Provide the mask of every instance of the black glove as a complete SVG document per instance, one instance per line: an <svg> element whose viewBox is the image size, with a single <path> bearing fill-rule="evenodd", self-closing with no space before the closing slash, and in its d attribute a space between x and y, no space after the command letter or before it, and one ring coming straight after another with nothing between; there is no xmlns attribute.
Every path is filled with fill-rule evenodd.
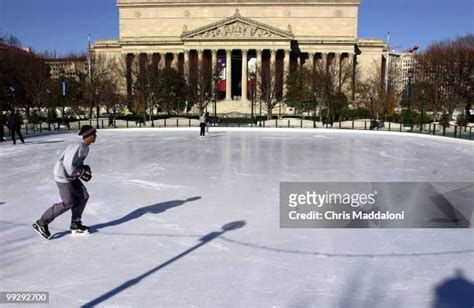
<svg viewBox="0 0 474 308"><path fill-rule="evenodd" d="M82 180L86 182L87 182L92 179L92 174L90 166L86 165L82 165L84 166L79 167L75 174L78 177Z"/></svg>

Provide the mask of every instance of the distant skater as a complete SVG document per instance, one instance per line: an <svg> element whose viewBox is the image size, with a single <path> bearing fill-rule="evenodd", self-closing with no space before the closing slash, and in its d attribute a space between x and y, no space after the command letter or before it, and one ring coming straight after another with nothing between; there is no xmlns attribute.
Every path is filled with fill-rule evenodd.
<svg viewBox="0 0 474 308"><path fill-rule="evenodd" d="M108 127L112 127L113 125L113 115L114 114L110 113L108 115Z"/></svg>
<svg viewBox="0 0 474 308"><path fill-rule="evenodd" d="M89 146L96 141L96 129L89 125L83 125L78 135L82 136L82 140L69 145L57 160L54 169L54 179L58 187L62 202L55 204L44 212L41 218L33 224L34 229L44 238L49 239L51 235L49 231L48 226L54 219L70 209L72 213L70 229L72 233L89 233L89 227L82 225L81 218L87 202L89 198L89 195L86 188L80 180L87 182L93 177L89 166L83 164L89 152Z"/></svg>
<svg viewBox="0 0 474 308"><path fill-rule="evenodd" d="M19 115L9 110L7 113L6 123L5 124L8 128L9 129L11 138L14 145L16 144L16 141L15 134L18 134L20 140L23 144L25 143L21 132L21 119Z"/></svg>
<svg viewBox="0 0 474 308"><path fill-rule="evenodd" d="M200 117L200 135L202 138L205 137L206 121L205 113L204 115L203 113Z"/></svg>

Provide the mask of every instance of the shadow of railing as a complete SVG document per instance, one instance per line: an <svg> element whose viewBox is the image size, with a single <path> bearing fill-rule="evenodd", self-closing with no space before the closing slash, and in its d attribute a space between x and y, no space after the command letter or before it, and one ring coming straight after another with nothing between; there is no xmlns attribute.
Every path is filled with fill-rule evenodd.
<svg viewBox="0 0 474 308"><path fill-rule="evenodd" d="M236 221L224 225L220 231L215 231L208 234L204 236L199 239L200 243L199 243L176 256L163 263L148 271L138 276L123 283L117 287L102 295L96 298L81 306L85 308L89 308L104 302L105 301L123 291L137 284L147 277L176 261L197 249L202 246L219 237L225 233L231 231L242 228L247 223L244 221Z"/></svg>
<svg viewBox="0 0 474 308"><path fill-rule="evenodd" d="M417 257L434 256L449 255L470 254L474 254L474 249L457 250L449 251L425 252L397 253L362 254L342 253L330 253L318 251L305 251L296 249L278 248L257 244L240 241L232 239L222 236L220 239L229 243L247 247L279 253L283 253L314 256L325 257L359 258L378 258Z"/></svg>
<svg viewBox="0 0 474 308"><path fill-rule="evenodd" d="M58 143L62 143L65 141L61 140L53 140L51 141L28 141L28 143L35 144L45 144Z"/></svg>

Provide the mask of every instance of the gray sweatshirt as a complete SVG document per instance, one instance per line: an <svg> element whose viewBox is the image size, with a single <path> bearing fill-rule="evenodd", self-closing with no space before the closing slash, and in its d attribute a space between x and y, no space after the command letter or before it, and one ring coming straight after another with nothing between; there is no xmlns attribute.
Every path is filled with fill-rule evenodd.
<svg viewBox="0 0 474 308"><path fill-rule="evenodd" d="M61 155L56 162L54 168L54 181L61 183L65 183L72 182L76 178L73 174L78 167L82 166L84 161L88 154L89 148L84 142L80 141L69 145Z"/></svg>

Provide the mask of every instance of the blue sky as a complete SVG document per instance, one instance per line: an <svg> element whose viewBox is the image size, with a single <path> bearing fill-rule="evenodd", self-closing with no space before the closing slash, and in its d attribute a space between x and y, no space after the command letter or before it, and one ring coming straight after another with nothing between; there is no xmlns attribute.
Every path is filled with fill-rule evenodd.
<svg viewBox="0 0 474 308"><path fill-rule="evenodd" d="M0 32L13 34L18 37L24 46L32 47L35 51L56 51L58 55L64 55L70 52L79 52L87 50L87 36L90 32L93 39L115 39L119 37L118 20L118 11L115 0L0 0ZM474 33L474 0L363 0L359 12L359 38L379 38L386 39L387 32L391 32L391 46L403 50L418 44L423 49L432 42L467 34Z"/></svg>

